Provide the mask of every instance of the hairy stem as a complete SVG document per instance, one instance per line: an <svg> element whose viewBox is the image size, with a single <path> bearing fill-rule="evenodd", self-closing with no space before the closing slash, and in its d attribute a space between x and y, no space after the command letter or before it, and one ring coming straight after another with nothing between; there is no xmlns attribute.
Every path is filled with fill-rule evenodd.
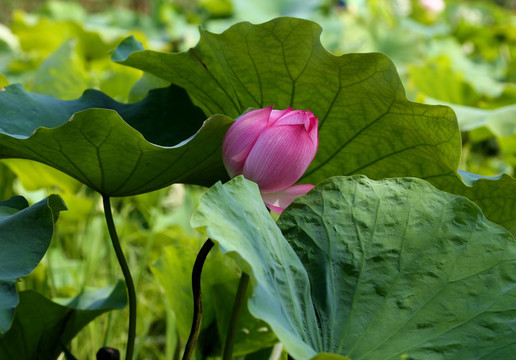
<svg viewBox="0 0 516 360"><path fill-rule="evenodd" d="M190 360L194 353L195 346L199 336L202 318L202 304L201 279L202 269L207 256L215 244L211 239L208 239L201 248L196 258L192 273L192 285L194 304L194 310L191 330L185 349L182 360Z"/></svg>
<svg viewBox="0 0 516 360"><path fill-rule="evenodd" d="M239 318L242 307L244 302L247 289L249 281L249 275L243 272L242 272L234 302L230 321L225 343L223 356L223 360L231 360L233 352L234 345L236 332Z"/></svg>
<svg viewBox="0 0 516 360"><path fill-rule="evenodd" d="M125 360L132 360L134 349L136 333L136 322L137 308L136 295L134 283L117 234L113 219L111 208L110 197L103 195L104 212L108 229L112 243L127 286L129 305L129 321L128 336Z"/></svg>

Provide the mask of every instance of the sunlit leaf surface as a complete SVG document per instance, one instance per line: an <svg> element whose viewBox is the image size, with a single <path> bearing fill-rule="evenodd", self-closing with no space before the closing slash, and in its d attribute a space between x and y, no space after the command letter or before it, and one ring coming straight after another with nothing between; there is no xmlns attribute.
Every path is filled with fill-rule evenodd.
<svg viewBox="0 0 516 360"><path fill-rule="evenodd" d="M313 22L291 18L278 18L264 24L239 23L221 34L215 34L202 30L199 44L185 53L165 53L145 50L132 38L126 39L117 49L113 57L115 61L144 70L185 88L195 103L208 115L220 112L235 118L249 107L262 107L274 104L276 108L310 109L320 120L320 143L317 155L301 182L317 183L334 175L364 174L373 179L408 176L423 178L443 190L468 197L480 205L488 218L516 232L516 180L507 178L502 182L480 180L471 188L464 185L457 173L461 151L461 139L455 115L449 107L424 105L408 101L397 72L391 61L383 54L350 54L338 57L327 52L320 43L321 28Z"/></svg>

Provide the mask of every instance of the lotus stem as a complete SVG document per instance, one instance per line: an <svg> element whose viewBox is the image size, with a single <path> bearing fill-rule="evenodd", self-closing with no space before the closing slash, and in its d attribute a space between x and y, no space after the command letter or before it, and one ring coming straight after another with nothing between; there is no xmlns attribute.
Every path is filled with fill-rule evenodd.
<svg viewBox="0 0 516 360"><path fill-rule="evenodd" d="M211 239L207 239L197 255L192 272L192 287L194 303L194 307L191 331L187 342L182 360L189 360L192 358L199 335L202 321L202 303L201 280L203 266L207 256L215 244Z"/></svg>
<svg viewBox="0 0 516 360"><path fill-rule="evenodd" d="M129 326L125 360L132 360L133 357L136 333L137 304L135 286L126 260L122 249L120 243L116 230L111 209L110 196L103 195L104 212L108 229L112 243L115 252L121 269L125 280L128 294L129 306Z"/></svg>
<svg viewBox="0 0 516 360"><path fill-rule="evenodd" d="M231 360L232 358L236 332L239 318L244 301L249 281L249 274L242 272L234 302L230 321L227 334L225 343L223 356L223 360Z"/></svg>

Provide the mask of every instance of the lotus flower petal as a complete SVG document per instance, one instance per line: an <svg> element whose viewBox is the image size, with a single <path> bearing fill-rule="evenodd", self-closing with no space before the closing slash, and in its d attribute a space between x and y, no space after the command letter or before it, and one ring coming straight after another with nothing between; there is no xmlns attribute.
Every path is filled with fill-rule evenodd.
<svg viewBox="0 0 516 360"><path fill-rule="evenodd" d="M311 137L306 132L303 125L286 125L284 126L275 126L264 130L254 145L245 162L243 174L246 178L255 182L259 185L261 191L266 193L279 191L293 185L304 173L316 154L316 148Z"/></svg>
<svg viewBox="0 0 516 360"><path fill-rule="evenodd" d="M269 209L277 213L281 214L283 210L291 204L294 200L297 197L305 194L312 189L315 185L305 184L301 184L299 185L295 185L283 190L273 193L262 193L262 198Z"/></svg>
<svg viewBox="0 0 516 360"><path fill-rule="evenodd" d="M264 118L268 119L273 107L269 107L251 111L239 117L226 133L224 138L222 151L224 164L231 178L232 177L242 174L245 161L254 145L261 133L267 126L267 121L263 121Z"/></svg>

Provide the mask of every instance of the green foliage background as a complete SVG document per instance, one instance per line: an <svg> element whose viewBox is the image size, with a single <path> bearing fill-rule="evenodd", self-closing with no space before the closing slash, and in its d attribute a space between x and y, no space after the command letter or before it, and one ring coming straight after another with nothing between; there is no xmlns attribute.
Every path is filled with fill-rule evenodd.
<svg viewBox="0 0 516 360"><path fill-rule="evenodd" d="M484 176L513 175L516 161L516 32L512 2L506 1L505 8L488 1L465 2L448 0L444 13L436 14L426 11L415 1L411 1L411 10L403 9L397 2L371 1L348 1L347 8L335 1L306 1L301 4L290 1L277 1L213 0L193 2L182 1L130 2L133 9L86 3L48 1L38 5L27 3L32 12L14 11L22 2L5 3L0 26L0 87L20 81L27 90L68 100L79 98L87 87L99 89L118 101L135 101L144 97L150 88L165 86L167 82L135 69L112 63L110 53L127 35L133 35L147 49L171 51L184 50L196 44L198 37L197 25L202 24L212 31L223 31L231 24L243 20L259 23L281 15L302 17L317 21L323 27L322 42L326 49L336 54L376 51L385 53L394 61L410 100L451 106L456 113L462 133L462 152L459 169ZM136 282L140 304L137 353L142 358L172 358L178 346L178 336L184 337L184 318L189 309L176 313L172 312L175 297L167 293L168 301L164 301L163 289L181 291L186 300L189 296L188 285L180 282L189 276L194 254L200 249L203 237L189 226L189 219L205 188L176 185L148 194L115 200L116 220ZM87 286L103 287L114 284L120 276L115 258L110 250L98 195L71 178L44 165L24 160L1 160L0 165L0 200L5 200L16 194L23 194L32 204L53 192L61 195L70 210L62 214L52 243L41 265L19 284L18 288L36 290L51 298L75 296ZM88 358L103 344L123 349L125 338L125 312L111 312L90 325L72 342L72 352L80 358ZM211 261L224 270L220 278L210 279L207 294L213 293L213 303L222 303L232 297L234 289L222 284L237 279L239 269L235 262L213 257ZM214 309L207 310L205 332L222 333L224 329L213 329L224 324L209 319L225 318ZM275 339L268 334L261 341L272 345ZM215 350L208 346L200 352L207 356ZM241 346L254 346L243 336ZM264 324L258 323L253 329L262 329ZM186 261L177 268L178 258ZM475 179L463 172L466 180Z"/></svg>

